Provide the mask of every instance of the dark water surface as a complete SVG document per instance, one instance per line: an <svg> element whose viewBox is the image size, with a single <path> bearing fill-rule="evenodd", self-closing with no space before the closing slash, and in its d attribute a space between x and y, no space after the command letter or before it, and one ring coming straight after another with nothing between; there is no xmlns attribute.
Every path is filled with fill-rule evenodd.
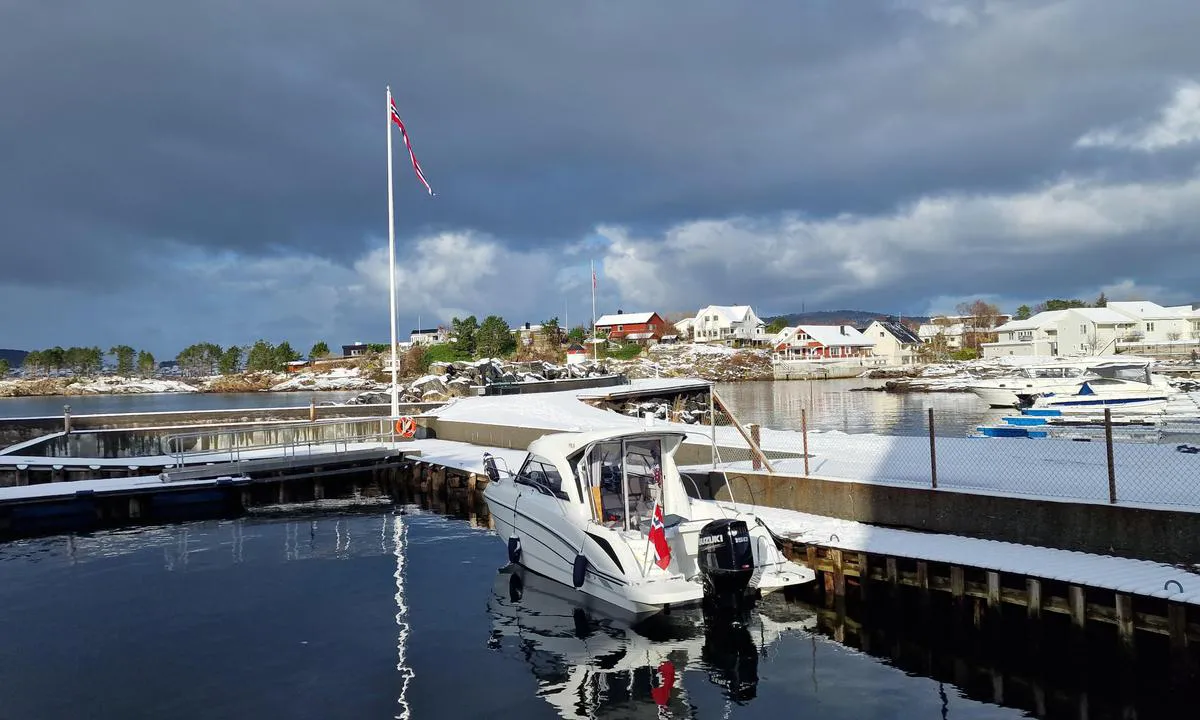
<svg viewBox="0 0 1200 720"><path fill-rule="evenodd" d="M972 393L918 393L900 394L858 391L862 388L882 386L882 381L846 379L819 381L768 381L717 384L718 391L742 421L777 429L800 429L802 407L807 409L810 429L863 433L918 435L927 433L926 409L935 408L938 435L964 436L981 424L997 421L1006 411L991 410ZM313 398L318 402L343 402L359 393L355 392L261 392L255 393L208 394L200 393L13 398L0 398L0 418L62 415L64 404L70 404L74 414L122 413L163 411L307 406Z"/></svg>
<svg viewBox="0 0 1200 720"><path fill-rule="evenodd" d="M953 718L1015 718L1022 712L965 698L955 687L903 671L816 633L816 609L781 599L764 602L745 628L706 627L698 613L676 612L666 621L634 629L598 614L577 611L570 592L539 579L497 572L505 552L494 535L466 521L416 511L400 516L387 509L250 518L15 542L0 546L0 716L6 720L33 718L386 718L410 716L418 718L688 717Z"/></svg>
<svg viewBox="0 0 1200 720"><path fill-rule="evenodd" d="M776 381L717 383L717 390L742 423L757 423L766 428L801 430L801 410L806 409L808 427L813 430L888 435L924 435L928 433L927 411L932 408L935 414L935 433L940 436L963 437L974 431L979 425L997 422L1009 411L991 409L973 393L888 393L863 389L882 387L883 380L838 379L815 381Z"/></svg>

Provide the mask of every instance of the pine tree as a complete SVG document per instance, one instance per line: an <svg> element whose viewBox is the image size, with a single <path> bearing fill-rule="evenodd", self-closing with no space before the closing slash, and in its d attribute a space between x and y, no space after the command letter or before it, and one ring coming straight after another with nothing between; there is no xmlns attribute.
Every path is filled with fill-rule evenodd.
<svg viewBox="0 0 1200 720"><path fill-rule="evenodd" d="M155 370L156 364L153 354L147 351L139 351L137 358L137 367L139 374L143 377L149 377L153 375Z"/></svg>
<svg viewBox="0 0 1200 720"><path fill-rule="evenodd" d="M324 358L330 356L330 351L328 345L323 341L319 341L313 345L308 355L309 360L315 360Z"/></svg>

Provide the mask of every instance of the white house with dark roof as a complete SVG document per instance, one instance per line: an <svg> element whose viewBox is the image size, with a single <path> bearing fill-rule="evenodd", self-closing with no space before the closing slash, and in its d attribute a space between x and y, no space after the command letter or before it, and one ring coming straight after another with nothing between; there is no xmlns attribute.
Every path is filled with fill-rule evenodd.
<svg viewBox="0 0 1200 720"><path fill-rule="evenodd" d="M722 306L710 305L699 311L693 321L692 327L694 343L710 343L733 344L739 342L746 344L766 344L769 340L765 324L754 312L750 306Z"/></svg>
<svg viewBox="0 0 1200 720"><path fill-rule="evenodd" d="M873 355L886 359L889 365L904 365L914 363L923 340L904 324L890 320L886 321L875 320L863 332L864 337L871 342Z"/></svg>

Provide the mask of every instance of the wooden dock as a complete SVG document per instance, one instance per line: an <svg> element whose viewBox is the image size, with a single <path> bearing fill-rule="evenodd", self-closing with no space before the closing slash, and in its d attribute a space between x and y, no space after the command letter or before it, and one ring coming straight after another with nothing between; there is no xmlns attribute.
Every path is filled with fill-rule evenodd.
<svg viewBox="0 0 1200 720"><path fill-rule="evenodd" d="M1195 605L1022 574L1002 573L982 568L931 562L923 559L859 552L850 552L820 544L786 540L784 553L818 572L818 588L831 603L844 602L849 595L865 603L878 592L895 594L903 589L927 600L937 593L948 597L956 608L969 612L973 624L979 629L1015 609L1033 623L1054 616L1066 620L1073 629L1081 632L1098 623L1111 629L1121 648L1132 656L1142 636L1166 637L1171 653L1186 656L1200 646L1200 610Z"/></svg>
<svg viewBox="0 0 1200 720"><path fill-rule="evenodd" d="M412 452L395 446L381 447L357 447L342 451L299 456L275 456L171 468L156 475L57 482L0 489L0 538L11 538L215 517L236 516L253 507L341 498L393 496L397 470Z"/></svg>

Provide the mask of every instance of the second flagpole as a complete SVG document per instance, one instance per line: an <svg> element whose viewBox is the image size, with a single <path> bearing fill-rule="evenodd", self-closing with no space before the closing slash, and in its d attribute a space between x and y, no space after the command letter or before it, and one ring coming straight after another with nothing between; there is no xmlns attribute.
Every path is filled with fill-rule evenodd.
<svg viewBox="0 0 1200 720"><path fill-rule="evenodd" d="M391 387L390 397L391 405L391 419L395 422L399 417L398 383L397 330L397 320L395 268L394 206L393 193L393 173L391 133L392 119L390 85L386 92L386 102L385 111L387 138L387 185L388 207L388 242L390 327Z"/></svg>

